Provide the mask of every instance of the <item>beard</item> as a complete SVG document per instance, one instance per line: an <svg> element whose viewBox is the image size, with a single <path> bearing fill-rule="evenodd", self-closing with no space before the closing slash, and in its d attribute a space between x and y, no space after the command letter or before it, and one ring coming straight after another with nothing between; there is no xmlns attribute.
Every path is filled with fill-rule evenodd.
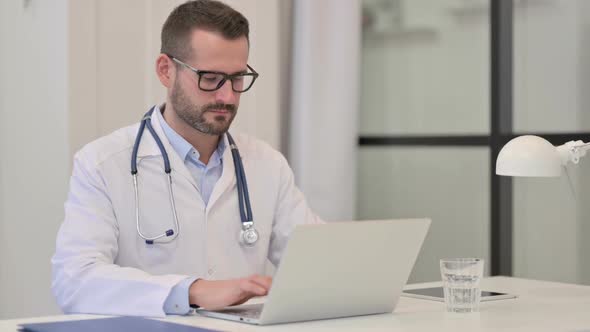
<svg viewBox="0 0 590 332"><path fill-rule="evenodd" d="M179 85L178 79L174 84L170 99L171 104L178 117L193 128L202 133L206 134L219 136L227 132L236 115L237 107L233 104L227 104L219 103L207 104L201 107L194 105ZM205 113L213 110L226 110L230 113L226 116L222 115L215 116L212 122L208 122L205 117Z"/></svg>

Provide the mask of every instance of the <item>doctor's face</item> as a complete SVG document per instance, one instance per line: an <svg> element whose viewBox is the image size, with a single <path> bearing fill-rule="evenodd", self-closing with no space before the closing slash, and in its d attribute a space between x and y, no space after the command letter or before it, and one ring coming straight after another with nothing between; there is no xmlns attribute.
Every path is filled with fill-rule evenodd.
<svg viewBox="0 0 590 332"><path fill-rule="evenodd" d="M170 102L178 117L195 129L205 134L220 135L227 132L236 114L240 99L240 93L232 90L232 83L229 79L218 89L214 91L202 91L211 87L208 82L214 79L215 75L203 73L199 74L192 70L206 71L233 74L246 72L249 47L246 37L242 37L232 40L226 39L219 33L202 30L194 30L190 39L192 50L190 59L176 59L193 68L188 67L175 61L176 71L175 79L170 90Z"/></svg>

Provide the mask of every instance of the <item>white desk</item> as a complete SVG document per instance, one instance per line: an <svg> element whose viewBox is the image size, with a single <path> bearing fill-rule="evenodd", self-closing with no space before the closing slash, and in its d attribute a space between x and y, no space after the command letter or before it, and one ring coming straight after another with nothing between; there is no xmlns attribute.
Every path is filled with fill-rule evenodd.
<svg viewBox="0 0 590 332"><path fill-rule="evenodd" d="M479 313L463 314L444 312L444 304L439 302L401 297L393 314L388 314L327 320L260 327L196 316L168 317L163 320L225 331L363 331L526 331L590 331L590 286L585 286L503 277L485 278L482 285L483 289L518 294L518 299L482 302ZM64 316L41 317L30 319L0 321L0 331L16 331L19 324L26 323L81 319L98 317L90 315L70 315ZM438 285L438 283L408 285L407 289L419 287Z"/></svg>

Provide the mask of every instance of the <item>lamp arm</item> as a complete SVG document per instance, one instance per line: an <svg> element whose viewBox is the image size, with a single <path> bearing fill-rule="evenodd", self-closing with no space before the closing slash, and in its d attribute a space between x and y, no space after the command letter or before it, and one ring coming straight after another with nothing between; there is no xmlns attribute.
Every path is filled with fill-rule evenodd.
<svg viewBox="0 0 590 332"><path fill-rule="evenodd" d="M562 165L567 165L567 163L571 162L575 164L579 162L580 158L585 156L587 151L590 150L590 142L586 143L580 140L576 141L570 141L562 145L557 147L557 149L562 161Z"/></svg>

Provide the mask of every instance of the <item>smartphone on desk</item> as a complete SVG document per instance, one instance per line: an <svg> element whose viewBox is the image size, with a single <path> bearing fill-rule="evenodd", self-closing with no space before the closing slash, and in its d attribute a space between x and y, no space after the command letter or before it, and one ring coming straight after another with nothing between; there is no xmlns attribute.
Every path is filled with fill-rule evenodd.
<svg viewBox="0 0 590 332"><path fill-rule="evenodd" d="M401 296L444 302L444 292L442 287L433 287L431 288L424 288L403 290ZM499 292L495 292L482 290L481 295L481 301L488 301L517 298L517 296L513 294L503 293Z"/></svg>

